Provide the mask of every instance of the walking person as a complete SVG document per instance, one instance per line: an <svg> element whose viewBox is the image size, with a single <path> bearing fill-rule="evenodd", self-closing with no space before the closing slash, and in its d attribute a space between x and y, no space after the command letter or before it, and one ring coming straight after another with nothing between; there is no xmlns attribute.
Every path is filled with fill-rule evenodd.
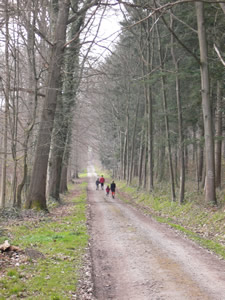
<svg viewBox="0 0 225 300"><path fill-rule="evenodd" d="M99 184L100 184L99 178L97 178L96 183L96 190L100 189L99 188Z"/></svg>
<svg viewBox="0 0 225 300"><path fill-rule="evenodd" d="M110 187L112 194L112 198L115 198L115 195L116 185L114 181L113 180Z"/></svg>
<svg viewBox="0 0 225 300"><path fill-rule="evenodd" d="M105 179L103 176L103 174L100 178L100 180L99 180L101 185L102 191L104 189L104 185Z"/></svg>
<svg viewBox="0 0 225 300"><path fill-rule="evenodd" d="M108 197L110 190L109 184L106 189L106 194Z"/></svg>

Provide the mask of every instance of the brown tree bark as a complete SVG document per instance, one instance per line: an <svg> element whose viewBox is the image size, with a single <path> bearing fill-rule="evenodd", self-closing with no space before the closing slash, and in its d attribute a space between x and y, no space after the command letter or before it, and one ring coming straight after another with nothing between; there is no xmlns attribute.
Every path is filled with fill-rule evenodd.
<svg viewBox="0 0 225 300"><path fill-rule="evenodd" d="M169 166L170 177L171 189L171 195L172 201L175 201L176 197L175 193L174 174L172 159L171 145L170 138L169 122L168 113L167 100L165 88L165 75L162 75L161 78L162 93L163 101L163 108L164 108L166 135L168 152ZM158 50L160 66L161 71L163 74L164 69L164 65L162 57L162 53L160 36L158 28L158 25L156 25L157 34L158 44Z"/></svg>
<svg viewBox="0 0 225 300"><path fill-rule="evenodd" d="M148 157L149 175L149 179L148 188L150 192L153 191L154 187L154 174L153 169L154 171L153 154L153 108L151 88L149 86L148 93Z"/></svg>
<svg viewBox="0 0 225 300"><path fill-rule="evenodd" d="M60 193L64 193L68 191L67 182L67 164L65 164L62 166L61 175L60 182L59 191Z"/></svg>
<svg viewBox="0 0 225 300"><path fill-rule="evenodd" d="M153 103L151 86L149 82L149 78L150 79L148 74L150 74L152 70L153 58L153 45L155 38L154 36L150 36L150 27L151 29L150 19L147 20L146 29L147 36L146 61L146 68L145 68L147 75L147 82L145 82L146 105L147 125L148 147L147 155L148 157L148 183L147 188L149 192L153 191L154 176L153 169ZM149 10L148 13L149 15Z"/></svg>
<svg viewBox="0 0 225 300"><path fill-rule="evenodd" d="M27 37L28 70L28 77L29 87L32 88L32 93L30 93L28 97L29 107L29 112L27 118L27 122L28 126L24 130L25 136L23 144L22 143L24 153L23 160L23 173L22 178L17 187L16 194L16 202L14 203L14 207L21 208L22 204L22 192L27 181L28 173L28 150L30 145L30 141L32 134L33 128L35 124L36 120L36 115L38 99L38 78L36 68L35 44L35 35L34 28L36 24L37 7L33 12L33 17L31 17L31 12L29 14L29 21L30 22L26 23ZM27 25L32 23L32 26ZM33 10L30 8L31 11Z"/></svg>
<svg viewBox="0 0 225 300"><path fill-rule="evenodd" d="M53 136L53 148L51 152L51 156L49 166L49 175L48 196L56 201L60 202L60 185L62 172L63 158L64 149L62 148L64 147L61 141L59 141L59 134L57 134L57 138ZM60 130L59 128L56 129Z"/></svg>
<svg viewBox="0 0 225 300"><path fill-rule="evenodd" d="M135 120L134 125L132 137L131 152L130 165L129 180L129 184L131 184L133 175L134 164L134 160L135 144L136 130L137 124L137 120L139 109L139 103L140 99L138 97L136 108Z"/></svg>
<svg viewBox="0 0 225 300"><path fill-rule="evenodd" d="M158 149L157 166L157 180L158 182L162 182L164 178L165 174L165 145L163 144L164 145L160 145L160 147Z"/></svg>
<svg viewBox="0 0 225 300"><path fill-rule="evenodd" d="M22 204L22 193L24 186L26 182L28 171L27 161L28 151L28 145L31 129L28 129L28 130L24 144L23 143L24 149L23 166L23 174L22 179L18 185L17 187L16 198L16 202L14 206L18 208L21 208Z"/></svg>
<svg viewBox="0 0 225 300"><path fill-rule="evenodd" d="M54 131L51 155L51 159L49 167L50 172L49 181L49 196L58 201L60 200L60 186L62 169L62 165L66 163L64 159L63 161L64 153L68 149L69 153L72 145L66 145L72 139L67 137L72 132L71 128L73 125L73 114L76 103L76 94L80 80L79 75L79 64L80 42L79 36L81 27L84 23L85 17L85 13L79 17L77 21L71 24L67 34L70 41L71 41L67 48L64 63L64 73L62 87L63 93L59 97L57 105L57 111L54 124ZM79 1L75 0L71 1L74 10L78 10ZM77 36L77 40L73 38Z"/></svg>
<svg viewBox="0 0 225 300"><path fill-rule="evenodd" d="M127 147L127 133L126 131L124 135L123 150L123 180L127 179L126 178L127 161L127 153L126 155Z"/></svg>
<svg viewBox="0 0 225 300"><path fill-rule="evenodd" d="M143 143L144 135L144 131L142 127L141 139L140 143L139 156L138 171L138 186L141 187L142 177L142 171L143 157L144 147Z"/></svg>
<svg viewBox="0 0 225 300"><path fill-rule="evenodd" d="M58 92L58 88L60 85L60 79L63 60L64 46L66 39L66 31L69 13L70 0L62 1L59 2L59 9L57 21L55 28L54 44L52 50L49 64L48 77L48 81L45 101L42 113L38 135L35 157L30 186L25 208L33 208L47 210L46 197L46 185L47 171L51 137L56 107L56 101Z"/></svg>
<svg viewBox="0 0 225 300"><path fill-rule="evenodd" d="M202 180L203 174L204 156L204 147L203 143L204 137L204 131L202 126L199 126L198 133L197 151L198 159L198 164L197 168L199 184Z"/></svg>
<svg viewBox="0 0 225 300"><path fill-rule="evenodd" d="M147 139L148 141L147 131L145 127L144 140L144 144L143 157L142 174L142 186L145 190L146 189L147 183L147 158L148 144Z"/></svg>
<svg viewBox="0 0 225 300"><path fill-rule="evenodd" d="M121 131L121 127L119 130L120 149L120 162L119 169L120 167L119 172L119 179L122 179L123 177L123 150L122 152L123 146L123 135Z"/></svg>
<svg viewBox="0 0 225 300"><path fill-rule="evenodd" d="M207 42L205 25L204 20L204 4L201 2L195 2L196 11L198 28L198 35L200 51L200 56L201 84L202 101L203 115L204 124L205 140L205 151L206 167L205 198L205 202L213 204L217 204L215 189L215 169L214 146L212 118L212 116L209 93L210 87L209 80L208 59Z"/></svg>
<svg viewBox="0 0 225 300"><path fill-rule="evenodd" d="M217 101L216 110L215 127L216 133L215 152L215 180L216 186L217 188L221 188L221 173L222 153L222 95L221 82L219 81L217 81Z"/></svg>
<svg viewBox="0 0 225 300"><path fill-rule="evenodd" d="M178 122L179 142L179 163L180 183L180 188L179 201L181 205L184 201L185 183L185 169L184 152L184 148L183 127L183 121L182 110L180 94L180 90L179 71L179 66L178 61L176 58L174 46L174 38L172 34L171 36L171 52L175 69L176 76L175 79L176 90L177 110ZM171 28L173 28L173 20L171 16Z"/></svg>
<svg viewBox="0 0 225 300"><path fill-rule="evenodd" d="M127 163L126 176L126 180L128 184L129 176L130 168L129 161L130 163L129 158L129 145L130 147L129 137L130 127L129 129L130 124L129 126L130 121L129 112L128 103L127 105L127 114L126 118L127 126L126 124L127 128L126 136L127 134L126 142L127 140L126 147L127 147L126 152L127 157L126 158Z"/></svg>
<svg viewBox="0 0 225 300"><path fill-rule="evenodd" d="M4 151L2 164L1 183L0 205L0 207L5 207L6 199L6 187L7 165L7 154L8 144L7 146L8 138L8 122L9 108L10 86L10 79L9 58L9 11L8 0L6 0L4 8L5 12L5 92L4 90L5 98L4 120L4 125L3 146L3 151Z"/></svg>

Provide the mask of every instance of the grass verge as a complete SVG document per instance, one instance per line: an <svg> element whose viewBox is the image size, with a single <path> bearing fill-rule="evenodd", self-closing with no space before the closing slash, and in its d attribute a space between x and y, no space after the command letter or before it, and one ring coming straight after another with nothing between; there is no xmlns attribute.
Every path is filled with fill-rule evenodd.
<svg viewBox="0 0 225 300"><path fill-rule="evenodd" d="M0 281L0 299L19 299L17 298L54 300L59 299L71 299L73 294L76 294L76 290L79 276L79 271L82 265L83 258L88 242L88 237L86 225L86 182L75 186L80 192L75 196L71 197L71 193L68 194L62 207L66 207L64 214L60 213L42 218L39 221L29 220L19 225L8 227L8 233L11 238L10 243L18 246L32 255L21 263L21 262L12 268L8 268L1 274Z"/></svg>
<svg viewBox="0 0 225 300"><path fill-rule="evenodd" d="M183 233L189 238L197 242L198 244L207 249L214 252L222 258L225 259L225 212L224 207L217 208L213 207L207 207L193 200L198 198L193 192L189 197L189 201L187 201L182 205L176 202L171 202L166 191L161 188L150 194L146 192L138 190L135 187L127 186L125 182L119 181L117 185L119 189L119 196L123 201L136 206L146 214L149 214L160 222L165 223Z"/></svg>
<svg viewBox="0 0 225 300"><path fill-rule="evenodd" d="M193 232L179 225L172 223L167 219L159 217L155 217L158 222L165 223L185 234L187 237L196 242L203 247L215 253L221 257L221 258L225 259L225 247L217 242L204 238Z"/></svg>

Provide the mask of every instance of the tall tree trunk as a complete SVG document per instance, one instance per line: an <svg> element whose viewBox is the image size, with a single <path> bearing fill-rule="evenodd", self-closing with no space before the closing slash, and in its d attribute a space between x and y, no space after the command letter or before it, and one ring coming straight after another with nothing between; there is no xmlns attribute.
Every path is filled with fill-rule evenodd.
<svg viewBox="0 0 225 300"><path fill-rule="evenodd" d="M204 147L203 143L204 137L204 131L201 125L200 127L199 125L198 136L197 152L198 158L198 174L199 182L201 182L202 181L203 173L204 155Z"/></svg>
<svg viewBox="0 0 225 300"><path fill-rule="evenodd" d="M174 165L174 178L176 187L178 187L178 152L176 151L176 147L173 152L173 155L174 159L173 157Z"/></svg>
<svg viewBox="0 0 225 300"><path fill-rule="evenodd" d="M148 142L147 131L145 127L144 140L144 144L143 159L143 163L142 170L143 168L142 175L143 173L142 180L142 186L145 190L146 189L147 183L147 155L148 145L147 140Z"/></svg>
<svg viewBox="0 0 225 300"><path fill-rule="evenodd" d="M58 95L57 106L55 118L53 134L52 141L52 149L50 154L49 169L48 196L56 201L60 201L60 183L62 170L63 158L64 149L66 141L66 139L64 136L66 133L64 129L65 125L64 122L66 122L64 117L63 114L62 95Z"/></svg>
<svg viewBox="0 0 225 300"><path fill-rule="evenodd" d="M171 52L175 69L176 77L175 81L176 87L176 92L177 108L178 122L179 142L179 163L180 183L180 188L179 201L181 205L184 201L185 181L185 171L184 152L184 148L183 127L183 123L182 110L180 94L180 90L179 71L179 67L178 62L175 55L174 46L174 39L172 34L171 36ZM173 17L171 17L171 28L173 28Z"/></svg>
<svg viewBox="0 0 225 300"><path fill-rule="evenodd" d="M152 95L151 86L149 81L150 79L148 74L150 74L152 70L153 60L153 47L152 45L154 41L154 36L151 38L150 34L151 30L150 18L148 18L147 21L147 39L146 60L146 69L147 73L146 92L146 99L147 101L146 106L147 104L146 110L148 118L147 117L148 126L147 124L148 136L148 168L149 172L148 183L148 187L147 187L150 192L153 190L153 102ZM149 15L150 11L148 11Z"/></svg>
<svg viewBox="0 0 225 300"><path fill-rule="evenodd" d="M121 129L119 129L119 133L120 145L120 149L119 147L120 151L120 169L119 176L119 180L123 178L123 141Z"/></svg>
<svg viewBox="0 0 225 300"><path fill-rule="evenodd" d="M138 96L138 99L136 109L135 120L134 125L132 138L132 142L131 147L132 147L131 151L130 166L129 180L129 184L131 184L133 175L134 161L135 144L136 130L137 124L137 120L139 109L139 102L140 100Z"/></svg>
<svg viewBox="0 0 225 300"><path fill-rule="evenodd" d="M36 121L36 117L38 98L38 78L36 68L35 44L35 36L34 29L36 25L36 18L37 10L36 6L33 12L33 18L29 13L29 18L32 22L32 28L27 24L26 31L27 29L27 39L28 39L27 43L28 65L29 75L28 73L29 86L34 89L34 94L29 95L29 111L27 124L29 125L24 129L25 137L23 147L24 154L23 159L23 175L21 180L17 187L16 196L16 201L15 206L20 209L22 205L22 192L27 181L28 173L28 150L31 145L30 144L32 133Z"/></svg>
<svg viewBox="0 0 225 300"><path fill-rule="evenodd" d="M35 157L30 186L25 208L47 209L46 198L46 184L48 161L51 137L56 107L56 102L59 84L60 84L61 69L63 61L64 46L66 39L66 32L69 10L70 0L60 1L60 4L57 22L55 32L55 42L53 46L49 65L48 78L48 82L45 101L40 122L40 127L38 135Z"/></svg>
<svg viewBox="0 0 225 300"><path fill-rule="evenodd" d="M54 136L52 152L51 159L50 171L51 175L49 181L49 195L53 198L58 201L60 200L60 185L62 169L62 165L65 164L65 160L63 160L64 152L71 148L70 145L65 144L72 140L66 138L71 133L71 129L73 122L73 116L75 105L75 100L78 87L80 81L79 78L79 60L80 44L79 35L80 29L84 22L85 14L82 14L70 27L70 29L68 33L68 37L71 42L67 48L65 58L65 74L63 78L63 95L60 95L59 100L57 106L57 112L55 120L55 126L56 128ZM74 10L78 10L78 0L72 0L72 5ZM73 41L74 36L78 37ZM70 153L65 155L70 155Z"/></svg>
<svg viewBox="0 0 225 300"><path fill-rule="evenodd" d="M60 182L59 192L63 194L64 193L68 191L67 182L67 165L63 165L61 173L61 177Z"/></svg>
<svg viewBox="0 0 225 300"><path fill-rule="evenodd" d="M145 97L144 116L144 123L143 127L144 133L144 144L143 157L142 176L142 186L145 190L147 186L147 177L148 159L148 142L150 137L147 135L149 134L148 129L148 120L149 122L148 113L148 104L149 104L148 100L149 87L147 83L145 82L144 86L145 90ZM145 69L143 66L143 77L145 74Z"/></svg>
<svg viewBox="0 0 225 300"><path fill-rule="evenodd" d="M203 166L202 176L201 185L201 189L204 189L205 188L206 176L206 163L204 163Z"/></svg>
<svg viewBox="0 0 225 300"><path fill-rule="evenodd" d="M127 149L127 132L125 132L124 136L123 151L123 180L127 179L126 178L126 174L127 162L127 157L126 153Z"/></svg>
<svg viewBox="0 0 225 300"><path fill-rule="evenodd" d="M139 157L138 172L138 186L141 187L142 177L142 172L143 156L144 148L143 143L144 135L144 131L142 127L141 140L140 144Z"/></svg>
<svg viewBox="0 0 225 300"><path fill-rule="evenodd" d="M149 174L149 181L148 188L150 192L153 191L154 185L154 176L153 171L154 167L153 160L153 111L152 98L151 89L149 86L148 93L148 156Z"/></svg>
<svg viewBox="0 0 225 300"><path fill-rule="evenodd" d="M28 150L28 146L31 129L27 132L26 136L24 144L23 143L24 149L23 166L23 176L21 181L18 185L17 188L16 201L15 205L17 208L21 208L22 202L22 193L24 186L26 182L28 170L27 162Z"/></svg>
<svg viewBox="0 0 225 300"><path fill-rule="evenodd" d="M221 172L222 152L222 99L221 86L221 82L219 81L217 81L217 97L216 116L216 125L215 123L216 133L215 152L215 177L216 187L221 188Z"/></svg>
<svg viewBox="0 0 225 300"><path fill-rule="evenodd" d="M161 145L159 149L157 150L159 151L158 158L157 168L158 176L157 174L158 182L162 182L163 178L164 180L165 170L165 145Z"/></svg>
<svg viewBox="0 0 225 300"><path fill-rule="evenodd" d="M201 85L202 99L203 117L204 121L205 143L206 167L205 199L207 203L217 204L215 189L215 174L214 141L213 136L212 115L210 102L209 91L210 84L209 83L208 57L206 31L204 21L204 4L201 2L195 2L197 19L198 29L198 33L200 52L200 57L201 65L200 63L201 77Z"/></svg>
<svg viewBox="0 0 225 300"><path fill-rule="evenodd" d="M72 133L72 129L73 128L69 127L67 133L67 139L66 139L64 151L63 156L63 161L61 173L60 184L60 188L59 192L62 193L64 193L68 191L67 183L68 173L68 167L70 155L71 139Z"/></svg>
<svg viewBox="0 0 225 300"><path fill-rule="evenodd" d="M126 116L127 120L127 135L126 142L127 140L126 147L127 147L126 152L127 157L126 158L127 163L126 178L127 183L128 183L129 177L130 168L129 161L129 130L130 132L129 127L129 118L128 105L127 107L127 118Z"/></svg>
<svg viewBox="0 0 225 300"><path fill-rule="evenodd" d="M61 173L60 184L60 188L59 192L62 193L64 193L68 191L67 183L68 173L68 166L70 157L71 149L72 128L73 127L68 127L67 134L67 136L64 149L63 157L63 161Z"/></svg>
<svg viewBox="0 0 225 300"><path fill-rule="evenodd" d="M13 207L15 207L17 199L17 180L18 182L17 175L17 170L18 160L17 153L18 133L18 125L19 105L19 91L15 89L15 91L13 95L12 108L13 106L13 115L11 127L12 142L11 143L12 155L14 163L13 180L12 193L13 191ZM16 40L16 46L14 46L15 55L14 62L14 72L15 76L14 83L14 87L19 86L20 86L20 71L19 67L20 57L18 49L19 49L19 37L17 37Z"/></svg>
<svg viewBox="0 0 225 300"><path fill-rule="evenodd" d="M189 172L189 151L187 143L185 146L184 144L184 151L185 165L186 174L190 173Z"/></svg>
<svg viewBox="0 0 225 300"><path fill-rule="evenodd" d="M175 193L174 174L172 160L171 146L170 137L169 124L168 111L166 94L165 89L165 75L162 75L161 77L162 93L163 100L163 104L165 119L166 136L167 142L168 151L169 167L170 176L171 186L171 195L172 201L175 201L176 197ZM157 34L158 44L159 59L161 72L163 73L164 69L164 64L162 58L161 41L158 28L158 25L156 25Z"/></svg>
<svg viewBox="0 0 225 300"><path fill-rule="evenodd" d="M222 147L223 145L222 150L222 156L225 161L225 127L223 130L223 138ZM225 113L223 115L225 120Z"/></svg>
<svg viewBox="0 0 225 300"><path fill-rule="evenodd" d="M7 152L8 146L7 148L8 132L8 122L9 108L10 86L10 79L9 58L9 13L8 0L5 0L5 8L4 6L5 12L5 83L6 81L5 88L5 101L4 122L4 130L3 151L4 151L2 164L1 185L0 206L4 208L5 207L6 197L6 179L7 173L6 175L7 167Z"/></svg>

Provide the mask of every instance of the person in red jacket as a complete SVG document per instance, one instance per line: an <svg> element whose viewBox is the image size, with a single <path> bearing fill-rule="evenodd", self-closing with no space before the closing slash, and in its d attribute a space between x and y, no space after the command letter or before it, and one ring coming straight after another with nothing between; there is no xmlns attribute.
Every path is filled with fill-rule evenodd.
<svg viewBox="0 0 225 300"><path fill-rule="evenodd" d="M100 181L101 186L102 190L104 189L104 185L105 179L103 176L104 175L102 175L99 181Z"/></svg>

